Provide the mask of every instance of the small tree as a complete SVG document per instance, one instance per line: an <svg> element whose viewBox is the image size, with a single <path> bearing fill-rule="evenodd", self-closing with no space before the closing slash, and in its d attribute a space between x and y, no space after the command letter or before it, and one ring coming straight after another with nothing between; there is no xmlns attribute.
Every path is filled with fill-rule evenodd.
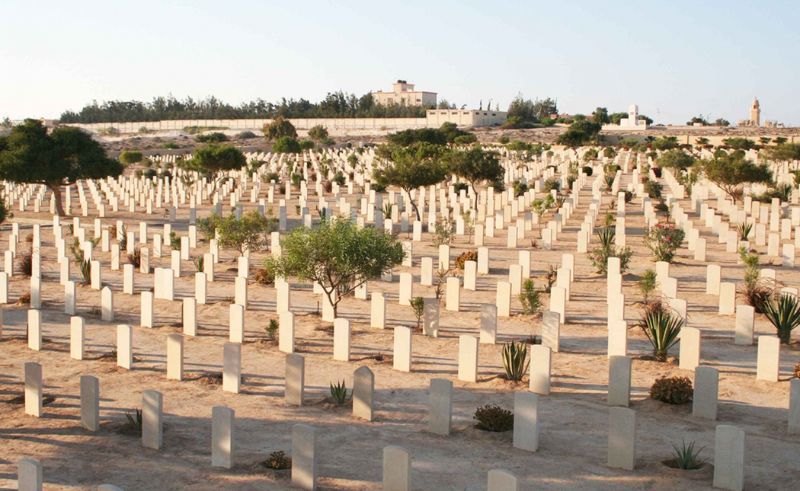
<svg viewBox="0 0 800 491"><path fill-rule="evenodd" d="M679 149L671 149L664 153L657 161L658 165L662 167L675 169L679 171L685 171L693 166L697 159L690 155Z"/></svg>
<svg viewBox="0 0 800 491"><path fill-rule="evenodd" d="M420 187L434 185L444 180L447 174L447 168L440 160L443 153L442 147L426 143L421 143L409 147L395 146L397 145L379 147L378 153L384 160L384 166L374 168L373 178L378 182L384 185L391 185L399 187L405 192L418 220L421 219L416 200L411 199L410 192Z"/></svg>
<svg viewBox="0 0 800 491"><path fill-rule="evenodd" d="M52 192L57 212L60 217L65 215L61 200L61 188L72 184L81 179L98 179L121 174L123 167L119 161L107 157L104 148L88 134L78 128L68 127L57 127L49 135L47 129L40 121L29 119L22 124L13 127L8 135L0 137L0 179L21 183L43 184Z"/></svg>
<svg viewBox="0 0 800 491"><path fill-rule="evenodd" d="M318 283L333 307L335 316L338 311L338 305L341 300L368 280L380 277L384 273L402 262L404 255L402 244L394 237L372 227L359 229L354 222L341 218L322 221L318 229L298 228L286 236L282 244L282 256L268 259L277 276L294 277Z"/></svg>
<svg viewBox="0 0 800 491"><path fill-rule="evenodd" d="M720 187L734 202L743 195L743 186L747 183L769 183L772 179L772 173L766 165L758 165L746 159L742 151L736 151L730 154L719 149L711 159L702 160L702 168L706 178Z"/></svg>
<svg viewBox="0 0 800 491"><path fill-rule="evenodd" d="M685 238L685 234L683 230L675 227L673 223L659 223L649 229L647 234L644 238L645 246L652 252L655 261L663 261L671 263L677 250Z"/></svg>
<svg viewBox="0 0 800 491"><path fill-rule="evenodd" d="M476 184L483 182L501 182L505 174L505 170L499 162L498 153L491 151L485 151L480 147L476 146L467 150L455 150L448 154L447 159L451 172L457 176L467 180L477 196Z"/></svg>
<svg viewBox="0 0 800 491"><path fill-rule="evenodd" d="M320 125L316 125L309 129L308 133L308 137L313 140L319 142L323 142L329 138L329 132L324 126Z"/></svg>
<svg viewBox="0 0 800 491"><path fill-rule="evenodd" d="M211 175L219 171L238 170L246 165L246 158L243 153L232 145L208 145L197 149L193 153L192 159L186 162L184 166L191 170L195 170L207 175Z"/></svg>
<svg viewBox="0 0 800 491"><path fill-rule="evenodd" d="M272 151L276 153L300 153L302 149L300 143L295 139L291 137L286 136L282 136L277 139L274 143L272 147Z"/></svg>
<svg viewBox="0 0 800 491"><path fill-rule="evenodd" d="M215 214L210 217L198 220L198 228L207 232L216 229L219 247L237 250L242 256L247 251L253 252L263 249L266 245L269 234L277 229L276 220L267 218L254 210L245 214L238 220L233 214L223 218ZM209 235L213 236L213 232Z"/></svg>
<svg viewBox="0 0 800 491"><path fill-rule="evenodd" d="M282 137L288 137L293 139L297 139L297 131L292 123L281 116L278 116L270 123L264 126L263 131L267 140L274 141Z"/></svg>

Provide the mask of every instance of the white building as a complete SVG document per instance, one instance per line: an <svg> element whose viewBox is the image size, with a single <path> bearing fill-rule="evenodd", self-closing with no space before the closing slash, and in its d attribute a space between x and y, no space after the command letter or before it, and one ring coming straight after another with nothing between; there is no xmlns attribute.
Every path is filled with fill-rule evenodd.
<svg viewBox="0 0 800 491"><path fill-rule="evenodd" d="M444 123L453 123L460 127L476 127L495 126L503 124L507 118L507 112L484 110L450 109L431 109L426 112L427 127L439 127Z"/></svg>
<svg viewBox="0 0 800 491"><path fill-rule="evenodd" d="M398 80L393 86L393 90L390 92L379 91L371 93L376 104L387 106L393 105L435 107L437 102L437 93L433 92L419 91L415 91L415 85L408 83L404 80Z"/></svg>
<svg viewBox="0 0 800 491"><path fill-rule="evenodd" d="M603 130L610 131L642 131L647 129L647 121L643 119L639 120L638 106L635 104L631 104L628 109L628 117L620 119L619 125L611 124L603 125Z"/></svg>

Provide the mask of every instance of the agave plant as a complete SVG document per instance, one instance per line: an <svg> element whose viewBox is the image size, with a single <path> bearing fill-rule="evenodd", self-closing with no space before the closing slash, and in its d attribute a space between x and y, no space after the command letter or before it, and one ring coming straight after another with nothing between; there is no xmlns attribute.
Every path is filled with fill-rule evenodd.
<svg viewBox="0 0 800 491"><path fill-rule="evenodd" d="M674 461L676 468L687 470L693 470L701 468L705 462L705 460L698 458L704 447L695 450L695 441L691 442L687 445L685 441L682 440L681 446L673 445Z"/></svg>
<svg viewBox="0 0 800 491"><path fill-rule="evenodd" d="M598 232L600 243L600 247L603 249L608 249L612 248L615 242L615 230L609 226L601 228Z"/></svg>
<svg viewBox="0 0 800 491"><path fill-rule="evenodd" d="M641 326L645 334L653 347L653 354L657 361L666 361L669 349L678 342L680 332L684 324L684 319L677 315L675 315L662 307L661 309L651 309L646 312Z"/></svg>
<svg viewBox="0 0 800 491"><path fill-rule="evenodd" d="M344 380L336 383L330 383L330 390L331 396L335 403L340 406L344 404L348 399L348 392Z"/></svg>
<svg viewBox="0 0 800 491"><path fill-rule="evenodd" d="M527 357L527 345L521 342L512 341L505 344L502 351L503 364L506 375L509 380L516 381L520 381L526 372L529 364Z"/></svg>
<svg viewBox="0 0 800 491"><path fill-rule="evenodd" d="M753 227L753 223L744 223L737 226L737 229L740 241L748 241L751 232Z"/></svg>
<svg viewBox="0 0 800 491"><path fill-rule="evenodd" d="M791 331L800 324L800 303L795 295L784 293L776 299L771 299L763 304L764 314L777 330L777 334L782 344L790 344Z"/></svg>
<svg viewBox="0 0 800 491"><path fill-rule="evenodd" d="M142 410L136 408L134 413L127 412L125 413L126 421L122 428L125 430L134 433L141 437L143 424Z"/></svg>

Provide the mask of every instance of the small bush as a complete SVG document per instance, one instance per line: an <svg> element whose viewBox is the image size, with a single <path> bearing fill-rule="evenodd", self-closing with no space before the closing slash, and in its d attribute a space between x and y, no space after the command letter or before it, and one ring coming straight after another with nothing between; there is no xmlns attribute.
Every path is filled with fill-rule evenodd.
<svg viewBox="0 0 800 491"><path fill-rule="evenodd" d="M137 270L141 264L141 251L139 247L135 248L133 253L127 255L128 263L132 264Z"/></svg>
<svg viewBox="0 0 800 491"><path fill-rule="evenodd" d="M549 193L553 190L559 191L561 188L561 184L559 180L555 177L550 177L544 182L543 189L544 192Z"/></svg>
<svg viewBox="0 0 800 491"><path fill-rule="evenodd" d="M488 404L476 409L473 418L477 421L476 428L486 431L495 432L503 432L513 430L514 417L512 411L503 408L496 405Z"/></svg>
<svg viewBox="0 0 800 491"><path fill-rule="evenodd" d="M542 309L542 303L540 293L536 288L532 279L526 279L522 286L522 290L518 296L520 302L521 302L524 314L529 315L535 315Z"/></svg>
<svg viewBox="0 0 800 491"><path fill-rule="evenodd" d="M458 182L452 185L456 194L460 194L460 191L465 190L463 191L468 191L470 186L466 183L462 182Z"/></svg>
<svg viewBox="0 0 800 491"><path fill-rule="evenodd" d="M285 470L291 468L291 458L286 455L284 451L275 451L270 453L267 458L264 462L264 466L270 469L275 470Z"/></svg>
<svg viewBox="0 0 800 491"><path fill-rule="evenodd" d="M200 134L195 137L196 141L203 143L218 143L223 142L228 140L228 137L224 133L218 132L211 132L213 133Z"/></svg>
<svg viewBox="0 0 800 491"><path fill-rule="evenodd" d="M279 330L279 323L274 319L270 319L268 324L265 329L267 340L274 341Z"/></svg>
<svg viewBox="0 0 800 491"><path fill-rule="evenodd" d="M664 308L651 308L645 314L641 324L642 329L652 346L654 358L658 361L666 361L669 349L679 341L680 332L685 323L683 318Z"/></svg>
<svg viewBox="0 0 800 491"><path fill-rule="evenodd" d="M421 325L421 321L424 313L424 297L413 297L410 302L410 306L411 306L415 316L417 323L417 329L420 329Z"/></svg>
<svg viewBox="0 0 800 491"><path fill-rule="evenodd" d="M583 166L582 169L583 173L587 176L592 176L593 172L593 168L590 166Z"/></svg>
<svg viewBox="0 0 800 491"><path fill-rule="evenodd" d="M765 316L776 329L778 338L782 344L790 344L792 330L796 328L800 323L800 302L796 296L788 293L783 293L777 298L771 299L763 304L763 307Z"/></svg>
<svg viewBox="0 0 800 491"><path fill-rule="evenodd" d="M32 270L33 266L32 261L32 256L31 252L21 253L18 264L20 271L23 275L28 277L32 276Z"/></svg>
<svg viewBox="0 0 800 491"><path fill-rule="evenodd" d="M651 269L649 269L643 272L638 282L638 286L643 298L644 304L648 303L651 294L655 291L657 284L657 275L655 271Z"/></svg>
<svg viewBox="0 0 800 491"><path fill-rule="evenodd" d="M521 381L528 368L529 362L527 358L527 345L521 342L512 341L505 344L502 351L502 359L505 372L507 378L512 381Z"/></svg>
<svg viewBox="0 0 800 491"><path fill-rule="evenodd" d="M662 196L662 185L656 181L648 180L645 184L645 191L651 199L660 199Z"/></svg>
<svg viewBox="0 0 800 491"><path fill-rule="evenodd" d="M460 270L464 270L465 264L468 261L473 261L477 262L478 255L476 250L469 250L471 251L466 251L462 253L456 258L455 263L456 268Z"/></svg>
<svg viewBox="0 0 800 491"><path fill-rule="evenodd" d="M663 261L671 263L678 249L686 236L682 229L676 227L671 223L659 223L650 228L644 238L644 244L652 253L655 261Z"/></svg>
<svg viewBox="0 0 800 491"><path fill-rule="evenodd" d="M243 131L239 133L236 136L237 139L249 139L256 138L257 136L254 132L250 131Z"/></svg>
<svg viewBox="0 0 800 491"><path fill-rule="evenodd" d="M691 380L686 377L670 377L664 376L657 379L652 386L650 390L650 398L669 404L679 405L691 402L693 397L693 389Z"/></svg>
<svg viewBox="0 0 800 491"><path fill-rule="evenodd" d="M274 284L275 278L274 271L267 267L263 267L256 270L254 274L254 279L258 284L265 285L269 285Z"/></svg>
<svg viewBox="0 0 800 491"><path fill-rule="evenodd" d="M131 164L141 162L143 157L142 153L137 151L123 150L119 156L119 161L125 164Z"/></svg>

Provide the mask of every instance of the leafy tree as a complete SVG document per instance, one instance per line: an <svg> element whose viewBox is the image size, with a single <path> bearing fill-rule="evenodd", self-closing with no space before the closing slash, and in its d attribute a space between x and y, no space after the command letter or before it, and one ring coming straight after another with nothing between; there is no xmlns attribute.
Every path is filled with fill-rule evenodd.
<svg viewBox="0 0 800 491"><path fill-rule="evenodd" d="M695 123L699 123L700 125L707 126L709 125L708 121L701 115L693 117L688 121L687 122L687 126L691 126L695 124Z"/></svg>
<svg viewBox="0 0 800 491"><path fill-rule="evenodd" d="M401 243L392 236L372 227L358 228L354 222L341 218L322 221L318 229L297 228L284 238L282 245L282 255L278 258L268 258L268 265L277 275L285 277L294 277L318 283L327 297L337 316L339 302L365 282L380 276L402 262L404 255Z"/></svg>
<svg viewBox="0 0 800 491"><path fill-rule="evenodd" d="M599 133L601 129L601 125L592 121L585 119L579 119L577 114L575 120L566 131L557 137L557 143L572 147L576 147L596 142Z"/></svg>
<svg viewBox="0 0 800 491"><path fill-rule="evenodd" d="M424 143L420 143L407 147L387 145L378 148L378 155L386 161L383 166L375 168L373 172L373 178L380 183L400 187L407 195L416 215L417 220L421 220L416 201L410 198L410 192L422 186L428 186L436 184L445 179L448 169L441 159L444 152L440 146Z"/></svg>
<svg viewBox="0 0 800 491"><path fill-rule="evenodd" d="M64 211L61 201L61 187L70 185L81 179L98 179L121 174L124 166L116 160L108 158L105 151L99 143L92 139L90 135L77 128L67 127L55 128L50 135L40 121L29 119L22 124L15 126L7 136L0 137L0 179L23 183L43 184L53 193L58 216L64 216Z"/></svg>
<svg viewBox="0 0 800 491"><path fill-rule="evenodd" d="M453 123L445 123L439 128L426 128L405 130L388 135L387 139L389 143L393 145L408 146L420 143L427 143L437 145L445 145L449 143L454 143L456 139L460 139L458 143L470 143L478 140L474 134L460 129Z"/></svg>
<svg viewBox="0 0 800 491"><path fill-rule="evenodd" d="M130 164L137 163L142 161L143 157L142 153L138 151L128 150L123 150L119 156L119 161L125 164Z"/></svg>
<svg viewBox="0 0 800 491"><path fill-rule="evenodd" d="M592 116L592 121L600 125L607 124L611 122L608 112L607 108L603 107L597 107Z"/></svg>
<svg viewBox="0 0 800 491"><path fill-rule="evenodd" d="M288 137L293 139L297 139L297 133L293 124L289 121L281 116L274 118L272 122L264 126L263 131L265 136L268 141L275 141L283 137Z"/></svg>
<svg viewBox="0 0 800 491"><path fill-rule="evenodd" d="M325 141L329 138L329 134L327 129L321 125L316 125L309 129L308 133L308 137L313 140L319 142Z"/></svg>
<svg viewBox="0 0 800 491"><path fill-rule="evenodd" d="M220 247L234 249L242 255L247 251L254 252L261 250L265 247L270 233L277 230L276 218L268 218L253 210L237 219L234 215L224 217L214 214L207 218L198 220L198 228L213 237L215 229L218 235L218 243Z"/></svg>
<svg viewBox="0 0 800 491"><path fill-rule="evenodd" d="M665 137L660 137L652 141L651 144L652 148L656 150L668 150L678 148L679 144L678 145L677 137L671 136L663 136Z"/></svg>
<svg viewBox="0 0 800 491"><path fill-rule="evenodd" d="M718 185L734 202L743 195L743 186L747 183L769 183L772 179L772 173L766 165L758 165L746 159L743 151L736 151L729 154L719 149L711 159L705 159L701 161L702 170L708 180Z"/></svg>
<svg viewBox="0 0 800 491"><path fill-rule="evenodd" d="M712 125L722 127L726 127L730 126L730 122L728 120L721 118L717 118Z"/></svg>
<svg viewBox="0 0 800 491"><path fill-rule="evenodd" d="M185 162L184 166L190 169L209 175L213 174L219 171L224 171L240 169L246 165L246 158L243 153L232 145L212 145L197 148L194 152L191 160Z"/></svg>
<svg viewBox="0 0 800 491"><path fill-rule="evenodd" d="M300 153L302 149L300 143L294 138L287 136L283 136L278 138L275 142L272 147L272 151L276 153Z"/></svg>
<svg viewBox="0 0 800 491"><path fill-rule="evenodd" d="M723 145L732 149L737 150L749 150L755 148L756 146L755 142L747 138L737 137L732 137L730 138L723 139Z"/></svg>
<svg viewBox="0 0 800 491"><path fill-rule="evenodd" d="M508 109L507 116L508 120L512 122L512 126L516 125L519 127L529 126L533 123L538 123L554 114L558 114L558 110L556 102L552 99L548 98L541 100L538 99L534 101L525 98L519 93L510 104Z"/></svg>
<svg viewBox="0 0 800 491"><path fill-rule="evenodd" d="M678 149L672 149L664 153L657 161L658 165L662 167L675 169L680 171L688 169L693 166L697 159L694 157Z"/></svg>
<svg viewBox="0 0 800 491"><path fill-rule="evenodd" d="M784 144L777 145L766 150L766 154L770 159L777 160L800 160L800 144L788 144L784 143Z"/></svg>
<svg viewBox="0 0 800 491"><path fill-rule="evenodd" d="M624 112L614 112L616 113L611 113L609 116L609 120L611 124L619 125L621 120L621 119L626 118L628 117L628 113Z"/></svg>
<svg viewBox="0 0 800 491"><path fill-rule="evenodd" d="M505 170L499 162L498 153L491 151L484 151L481 147L477 146L466 150L455 150L449 153L446 157L451 172L455 175L468 181L475 194L477 194L476 184L487 181L492 183L501 182L505 174Z"/></svg>

